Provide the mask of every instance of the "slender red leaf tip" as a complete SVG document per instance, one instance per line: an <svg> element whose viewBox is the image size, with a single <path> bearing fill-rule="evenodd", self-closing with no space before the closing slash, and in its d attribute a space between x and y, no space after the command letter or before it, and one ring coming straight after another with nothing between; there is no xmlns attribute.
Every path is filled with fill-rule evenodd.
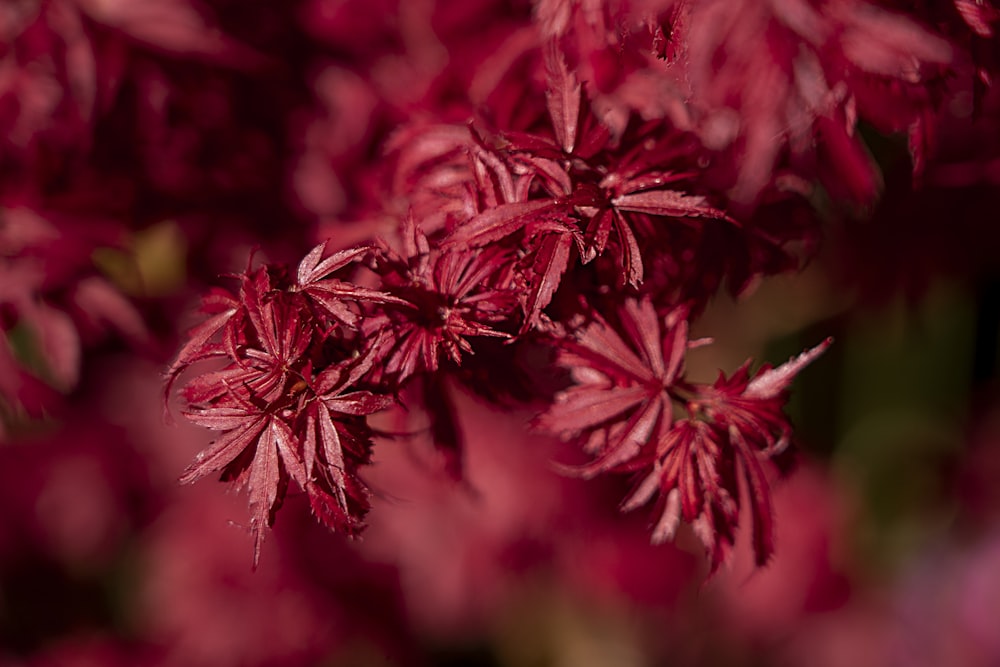
<svg viewBox="0 0 1000 667"><path fill-rule="evenodd" d="M613 199L611 203L620 211L627 211L657 216L680 218L690 217L719 219L735 223L726 213L709 205L705 197L689 195L674 190L651 190L622 195Z"/></svg>
<svg viewBox="0 0 1000 667"><path fill-rule="evenodd" d="M302 287L328 276L335 271L342 268L366 254L371 249L365 246L361 246L340 251L324 259L323 256L326 250L327 242L323 242L314 247L301 261L297 268L297 286Z"/></svg>
<svg viewBox="0 0 1000 667"><path fill-rule="evenodd" d="M358 357L328 368L316 376L312 388L314 399L306 402L302 412L305 416L303 443L304 462L303 481L295 479L308 495L313 513L319 521L332 530L354 535L363 528L363 518L369 505L367 489L358 476L359 466L369 461L372 445L372 434L363 418L389 407L396 401L394 397L357 389L356 384L370 372L381 346L377 340L370 343Z"/></svg>
<svg viewBox="0 0 1000 667"><path fill-rule="evenodd" d="M294 289L304 294L330 317L345 326L354 327L358 324L359 314L351 305L358 302L377 303L381 304L390 303L403 304L400 300L380 291L360 286L347 281L334 278L333 274L375 253L375 247L363 245L339 251L323 259L327 245L325 241L312 249L300 263L297 269Z"/></svg>
<svg viewBox="0 0 1000 667"><path fill-rule="evenodd" d="M571 203L560 199L543 199L531 201L503 203L483 211L455 228L442 242L443 247L459 244L476 247L485 245L499 241L514 234L527 226L548 223L552 228L572 231L570 213Z"/></svg>
<svg viewBox="0 0 1000 667"><path fill-rule="evenodd" d="M554 38L546 43L545 50L545 65L547 77L546 102L556 138L563 151L568 154L573 153L576 143L582 93L581 86L574 73L570 71L563 54Z"/></svg>
<svg viewBox="0 0 1000 667"><path fill-rule="evenodd" d="M225 309L217 313L190 329L186 335L187 340L182 346L175 360L167 371L163 394L165 417L169 420L169 401L175 381L184 370L197 361L214 356L221 356L225 354L221 345L214 340L240 309L238 302L230 296L218 294L212 299L216 304L227 301ZM210 306L209 297L204 297L201 310L205 313Z"/></svg>
<svg viewBox="0 0 1000 667"><path fill-rule="evenodd" d="M559 234L546 234L537 245L531 268L532 275L529 279L531 286L523 300L524 320L519 333L523 334L532 329L540 328L542 324L542 311L551 301L569 265L575 235L571 232Z"/></svg>
<svg viewBox="0 0 1000 667"><path fill-rule="evenodd" d="M763 371L751 380L747 386L744 396L748 398L755 398L766 399L775 397L787 389L791 382L798 373L824 353L833 344L833 338L829 337L812 348L790 359L781 366Z"/></svg>

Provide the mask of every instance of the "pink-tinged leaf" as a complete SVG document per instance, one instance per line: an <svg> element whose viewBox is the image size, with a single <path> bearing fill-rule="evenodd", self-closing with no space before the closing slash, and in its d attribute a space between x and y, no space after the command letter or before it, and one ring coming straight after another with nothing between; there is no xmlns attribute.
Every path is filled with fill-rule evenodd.
<svg viewBox="0 0 1000 667"><path fill-rule="evenodd" d="M306 286L324 278L330 274L359 259L372 249L368 247L361 246L340 251L333 254L325 259L322 258L328 243L324 242L312 249L300 263L297 270L297 285Z"/></svg>
<svg viewBox="0 0 1000 667"><path fill-rule="evenodd" d="M302 291L319 301L327 303L334 299L361 301L371 303L405 305L405 301L381 291L363 287L349 282L330 279L311 283Z"/></svg>
<svg viewBox="0 0 1000 667"><path fill-rule="evenodd" d="M581 86L574 73L570 72L564 56L555 41L551 41L546 45L545 56L547 79L546 101L556 137L563 150L567 153L572 153L575 146L580 114Z"/></svg>
<svg viewBox="0 0 1000 667"><path fill-rule="evenodd" d="M565 159L565 155L560 147L549 138L524 132L508 131L503 134L503 138L506 143L503 147L507 150L519 154L519 158L526 159L535 158L553 161Z"/></svg>
<svg viewBox="0 0 1000 667"><path fill-rule="evenodd" d="M513 260L508 249L494 247L475 252L461 251L453 246L430 248L423 234L415 233L412 243L407 244L405 257L390 256L381 268L385 287L406 300L406 308L394 309L379 317L367 318L364 329L369 333L380 331L391 338L374 346L383 362L381 374L401 384L416 371L436 371L442 352L458 364L463 354L473 351L465 336L506 336L488 326L490 322L516 317L516 296L503 285L509 284Z"/></svg>
<svg viewBox="0 0 1000 667"><path fill-rule="evenodd" d="M355 535L363 526L360 521L349 514L340 499L333 497L317 483L311 483L307 488L307 493L312 511L315 517L331 531L342 531L349 535Z"/></svg>
<svg viewBox="0 0 1000 667"><path fill-rule="evenodd" d="M281 418L273 417L270 421L268 427L271 439L275 442L282 464L293 480L304 490L309 480L303 459L296 450L295 442L297 438L288 425Z"/></svg>
<svg viewBox="0 0 1000 667"><path fill-rule="evenodd" d="M459 318L455 318L455 320L447 322L449 330L461 337L456 343L462 346L465 351L472 353L471 347L468 346L468 342L464 340L465 337L474 336L480 336L498 338L513 338L510 334L499 331L481 323L465 321Z"/></svg>
<svg viewBox="0 0 1000 667"><path fill-rule="evenodd" d="M909 80L917 80L917 62L943 64L950 63L954 55L951 47L946 40L925 30L901 14L881 10L871 5L859 3L848 19L846 28L839 38L845 57L866 72Z"/></svg>
<svg viewBox="0 0 1000 667"><path fill-rule="evenodd" d="M313 381L313 386L314 390L317 395L324 395L333 394L340 389L351 384L350 382L346 381L345 370L342 364L328 367L319 373Z"/></svg>
<svg viewBox="0 0 1000 667"><path fill-rule="evenodd" d="M511 202L518 201L513 176L506 162L491 150L481 148L473 151L473 158L474 174L479 192L484 196L486 206L492 207L502 202Z"/></svg>
<svg viewBox="0 0 1000 667"><path fill-rule="evenodd" d="M754 453L750 450L736 426L730 426L729 432L730 440L739 455L738 459L743 471L747 485L747 491L752 509L751 513L753 525L753 544L756 564L761 567L767 563L774 551L773 518L773 511L768 483L763 468Z"/></svg>
<svg viewBox="0 0 1000 667"><path fill-rule="evenodd" d="M470 293L488 283L489 278L498 271L498 267L512 260L504 248L488 248L476 253L461 251L444 251L438 254L432 273L440 291L463 301ZM488 298L492 292L482 292L479 297Z"/></svg>
<svg viewBox="0 0 1000 667"><path fill-rule="evenodd" d="M644 268L640 248L632 230L618 210L613 210L614 227L619 237L620 251L619 264L624 282L634 287L638 287L644 280Z"/></svg>
<svg viewBox="0 0 1000 667"><path fill-rule="evenodd" d="M403 247L403 255L409 259L417 259L420 267L418 271L422 272L426 271L428 256L430 251L429 242L425 233L417 223L416 219L411 215L407 215L403 220L400 229L400 235Z"/></svg>
<svg viewBox="0 0 1000 667"><path fill-rule="evenodd" d="M701 339L694 341L690 341L689 332L688 311L683 308L678 308L668 315L665 324L667 330L662 347L669 350L669 356L664 373L665 381L672 382L682 371L687 350L700 346L711 343L711 339Z"/></svg>
<svg viewBox="0 0 1000 667"><path fill-rule="evenodd" d="M669 420L669 401L665 401L659 393L648 401L631 416L621 429L616 432L613 438L609 438L608 448L594 461L581 468L581 475L585 478L590 478L598 474L613 470L635 458L650 440L661 418Z"/></svg>
<svg viewBox="0 0 1000 667"><path fill-rule="evenodd" d="M587 264L603 253L606 247L613 225L614 210L610 208L602 208L596 214L592 216L586 230L584 240L584 248L580 255L582 263Z"/></svg>
<svg viewBox="0 0 1000 667"><path fill-rule="evenodd" d="M411 181L417 178L422 167L434 164L451 155L463 154L473 143L468 127L460 125L433 125L429 127L423 124L415 123L391 135L386 145L386 152L398 154L393 186L394 192L406 192Z"/></svg>
<svg viewBox="0 0 1000 667"><path fill-rule="evenodd" d="M543 182L545 189L555 196L562 197L570 195L573 189L572 178L562 164L553 159L547 159L535 156L524 156L519 159L524 160L528 168L533 172L533 176Z"/></svg>
<svg viewBox="0 0 1000 667"><path fill-rule="evenodd" d="M264 335L273 329L265 322L264 303L266 298L272 287L269 274L263 267L241 277L240 297L246 314L255 331ZM272 350L276 345L266 343Z"/></svg>
<svg viewBox="0 0 1000 667"><path fill-rule="evenodd" d="M391 351L384 365L385 372L399 378L396 382L401 383L416 373L418 368L433 372L437 369L437 361L436 348L428 350L426 346L430 344L426 337L415 331L400 341L386 345Z"/></svg>
<svg viewBox="0 0 1000 667"><path fill-rule="evenodd" d="M776 397L789 386L792 380L800 371L818 358L833 342L833 338L827 338L823 342L793 358L780 366L760 373L749 382L744 393L745 397L749 398L766 399Z"/></svg>
<svg viewBox="0 0 1000 667"><path fill-rule="evenodd" d="M36 337L52 382L57 388L65 391L75 386L79 376L81 356L81 346L79 336L71 318L66 314L40 303L33 303L21 313Z"/></svg>
<svg viewBox="0 0 1000 667"><path fill-rule="evenodd" d="M460 244L474 246L480 246L499 240L516 232L529 223L543 219L566 209L566 205L559 200L539 200L535 201L508 203L483 211L455 229L442 241L445 246Z"/></svg>
<svg viewBox="0 0 1000 667"><path fill-rule="evenodd" d="M650 471L623 501L620 507L622 512L630 512L644 505L654 496L661 486L662 469L659 463L655 463Z"/></svg>
<svg viewBox="0 0 1000 667"><path fill-rule="evenodd" d="M256 390L256 382L261 375L261 370L254 368L244 368L231 364L221 370L204 373L192 377L179 393L190 406L204 406L216 404L225 396L232 400L224 400L222 404L217 405L213 410L234 409L243 411L252 410L252 405L240 399L240 395ZM225 409L218 405L226 405Z"/></svg>
<svg viewBox="0 0 1000 667"><path fill-rule="evenodd" d="M679 469L676 474L678 487L681 491L682 497L682 518L689 522L693 522L704 509L705 495L714 492L717 483L714 479L702 477L698 468L697 459L701 443L694 439L688 439L674 454L675 464Z"/></svg>
<svg viewBox="0 0 1000 667"><path fill-rule="evenodd" d="M180 479L181 484L192 483L203 477L220 471L235 460L241 453L255 443L267 425L267 419L262 416L252 418L244 413L241 425L223 435L195 457L195 461L185 470ZM205 415L197 416L187 415L189 419L203 425L213 423ZM217 426L220 422L214 422Z"/></svg>
<svg viewBox="0 0 1000 667"><path fill-rule="evenodd" d="M336 321L350 327L358 326L359 315L353 311L345 301L343 293L332 292L311 286L302 292L310 297L318 306Z"/></svg>
<svg viewBox="0 0 1000 667"><path fill-rule="evenodd" d="M97 67L93 47L84 29L79 14L76 10L54 2L48 9L48 20L51 27L63 36L65 47L65 63L67 80L82 117L87 120L92 117L95 107L97 88Z"/></svg>
<svg viewBox="0 0 1000 667"><path fill-rule="evenodd" d="M872 202L883 188L883 182L880 170L857 137L851 137L843 124L826 116L821 116L815 121L822 141L824 155L837 175L839 183L855 201L865 204Z"/></svg>
<svg viewBox="0 0 1000 667"><path fill-rule="evenodd" d="M306 479L310 481L314 478L314 469L316 464L318 449L317 451L316 432L317 426L314 412L310 410L307 414L302 448L303 452L303 463L305 470Z"/></svg>
<svg viewBox="0 0 1000 667"><path fill-rule="evenodd" d="M212 287L202 296L198 311L207 315L212 315L230 311L234 311L240 307L240 302L229 290L218 287Z"/></svg>
<svg viewBox="0 0 1000 667"><path fill-rule="evenodd" d="M133 304L109 282L100 278L92 277L80 281L72 297L75 304L85 313L96 321L107 323L133 343L144 344L149 341L149 333L141 316Z"/></svg>
<svg viewBox="0 0 1000 667"><path fill-rule="evenodd" d="M340 505L346 512L347 504L345 492L346 481L345 477L346 473L344 454L340 436L328 410L321 404L317 409L319 420L320 436L323 448L323 455L326 465L326 473L329 477Z"/></svg>
<svg viewBox="0 0 1000 667"><path fill-rule="evenodd" d="M549 234L541 242L533 263L533 271L534 275L524 308L525 316L522 332L539 325L541 311L549 304L568 266L573 239L570 234Z"/></svg>
<svg viewBox="0 0 1000 667"><path fill-rule="evenodd" d="M373 366L380 358L380 352L382 344L390 338L391 334L381 330L374 338L370 340L368 345L361 355L352 361L342 386L349 387L355 384L370 371ZM325 394L329 392L321 392Z"/></svg>
<svg viewBox="0 0 1000 667"><path fill-rule="evenodd" d="M700 217L732 221L725 213L709 205L703 196L687 195L680 192L669 190L652 190L623 195L612 200L612 204L620 211L631 211L655 216L684 217Z"/></svg>
<svg viewBox="0 0 1000 667"><path fill-rule="evenodd" d="M249 409L240 405L241 401L234 400L232 405L195 409L185 412L185 417L194 423L210 430L226 431L236 429L247 424L248 419L252 414Z"/></svg>
<svg viewBox="0 0 1000 667"><path fill-rule="evenodd" d="M776 19L793 30L812 45L821 46L829 37L829 27L823 15L818 11L806 0L772 0L769 6L774 13Z"/></svg>
<svg viewBox="0 0 1000 667"><path fill-rule="evenodd" d="M1000 16L1000 12L990 4L989 0L953 0L954 5L965 23L979 36L985 38L991 38L994 34L992 23L996 22Z"/></svg>
<svg viewBox="0 0 1000 667"><path fill-rule="evenodd" d="M340 364L329 366L319 373L312 382L313 390L321 399L326 400L339 397L340 392L355 385L364 375L368 373L379 356L383 345L390 342L390 337L383 332L378 332L374 339L370 340L365 350L356 358Z"/></svg>
<svg viewBox="0 0 1000 667"><path fill-rule="evenodd" d="M163 397L165 407L170 395L173 384L178 376L191 364L209 356L218 356L225 353L219 348L212 345L212 340L228 323L238 310L234 307L213 316L193 328L187 335L187 342L183 345L174 362L167 371Z"/></svg>
<svg viewBox="0 0 1000 667"><path fill-rule="evenodd" d="M79 0L80 7L96 22L119 30L135 40L172 53L187 56L225 57L234 60L238 57L243 65L250 63L255 64L261 62L261 57L249 49L233 42L207 21L202 7L192 0L145 0L138 2L131 0Z"/></svg>
<svg viewBox="0 0 1000 667"><path fill-rule="evenodd" d="M927 162L927 158L934 141L935 125L935 120L929 112L921 115L909 124L907 136L909 153L911 157L913 178L916 185L921 183Z"/></svg>
<svg viewBox="0 0 1000 667"><path fill-rule="evenodd" d="M9 256L17 255L27 248L44 246L59 239L61 235L54 225L32 209L21 206L8 207L2 208L2 217L5 223L0 226L0 253ZM3 271L8 272L13 267L7 266Z"/></svg>
<svg viewBox="0 0 1000 667"><path fill-rule="evenodd" d="M602 318L595 316L595 322L591 324L580 334L578 342L568 341L564 344L567 350L585 357L588 364L604 372L617 379L627 378L633 381L644 382L655 378L652 372L636 354Z"/></svg>
<svg viewBox="0 0 1000 667"><path fill-rule="evenodd" d="M653 528L651 534L651 543L655 545L659 544L663 544L674 539L677 529L680 525L681 513L680 507L681 503L679 489L673 488L667 494L661 514Z"/></svg>
<svg viewBox="0 0 1000 667"><path fill-rule="evenodd" d="M630 339L636 343L645 363L650 369L654 377L661 378L665 377L665 363L661 341L660 323L651 301L647 298L640 300L628 299L623 303L621 322Z"/></svg>
<svg viewBox="0 0 1000 667"><path fill-rule="evenodd" d="M249 469L248 490L251 519L250 523L254 541L254 568L259 563L260 553L263 541L271 524L271 514L277 500L280 481L279 453L274 438L274 432L267 428L257 443L257 449Z"/></svg>
<svg viewBox="0 0 1000 667"><path fill-rule="evenodd" d="M332 279L309 283L301 292L308 296L320 307L336 320L350 326L357 326L358 316L345 302L364 302L369 303L392 304L403 306L408 305L406 301L377 290L358 286L352 283Z"/></svg>
<svg viewBox="0 0 1000 667"><path fill-rule="evenodd" d="M650 390L640 384L632 387L586 386L574 386L558 394L556 400L536 421L537 425L548 432L572 435L604 423L649 399Z"/></svg>
<svg viewBox="0 0 1000 667"><path fill-rule="evenodd" d="M700 170L674 171L665 171L657 170L645 171L629 177L621 183L622 175L620 166L618 171L608 175L602 182L602 188L611 185L616 181L620 183L618 187L621 194L629 194L659 188L677 182L695 179L700 175ZM641 166L646 166L644 162L640 162L634 166L635 171Z"/></svg>
<svg viewBox="0 0 1000 667"><path fill-rule="evenodd" d="M573 0L538 0L534 3L535 21L544 36L548 38L560 37L565 34L572 21L574 13L577 9Z"/></svg>
<svg viewBox="0 0 1000 667"><path fill-rule="evenodd" d="M329 410L339 413L360 416L366 416L390 407L396 402L392 396L374 394L367 391L358 391L350 393L341 394L334 398L322 400Z"/></svg>

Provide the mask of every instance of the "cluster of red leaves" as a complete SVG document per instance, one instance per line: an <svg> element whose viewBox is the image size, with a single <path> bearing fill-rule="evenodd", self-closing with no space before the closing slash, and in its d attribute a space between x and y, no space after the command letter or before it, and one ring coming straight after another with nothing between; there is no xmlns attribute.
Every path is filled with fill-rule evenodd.
<svg viewBox="0 0 1000 667"><path fill-rule="evenodd" d="M549 347L572 382L542 403L537 427L578 443L594 460L581 473L637 473L640 482L622 509L631 510L657 497L654 541L672 539L681 521L692 525L716 568L732 547L742 496L750 503L757 563L765 562L773 550L766 461L786 446L792 431L781 411L789 381L826 347L826 343L776 369L750 374L748 365L708 386L688 381L683 373L689 325L724 284L737 293L759 277L799 265L790 247L815 235L815 227L769 222L767 212L776 199L789 201L817 180L835 195L868 205L881 189L881 177L856 129L862 120L884 133L907 132L915 174L922 170L930 140L929 120L946 74L960 59L949 36L960 34L954 18L980 38L990 35L994 18L989 5L959 2L920 11L856 0L828 3L691 0L592 3L538 0L533 9L534 28L511 16L492 58L444 75L440 49L464 54L470 47L436 5L413 19L413 40L426 38L429 25L447 38L414 54L412 75L419 91L408 97L373 74L378 66L400 73L365 47L371 40L341 36L360 64L379 62L357 79L338 69L334 84L364 89L365 110L384 104L413 117L386 140L381 185L366 184L372 197L352 202L360 246L323 259L321 248L310 253L293 284L275 267L246 271L239 295L205 301L211 318L195 331L170 375L205 357L222 357L227 366L192 382L184 391L192 419L225 433L184 478L219 472L249 486L257 546L290 479L305 489L329 526L354 533L365 510L359 470L372 446L364 417L397 401L409 385L437 425L444 450L461 449L448 435L447 403L438 393L444 373L473 382L468 358L493 338L514 347L527 341ZM336 391L375 397L349 410L317 414L330 368L341 379ZM336 455L345 430L355 429L353 458ZM358 35L388 35L385 24L357 24ZM364 257L366 267L341 280L330 276ZM466 86L467 99L455 97L442 80ZM334 514L319 510L315 499L333 497ZM285 327L297 331L291 338L265 342Z"/></svg>
<svg viewBox="0 0 1000 667"><path fill-rule="evenodd" d="M697 179L709 158L695 136L677 130L668 120L632 117L616 132L598 118L558 46L552 41L538 55L545 71L546 95L512 127L495 127L486 117L464 125L419 125L399 132L389 144L394 167L384 206L369 206L367 228L393 230L325 258L322 244L301 262L293 282L279 265L248 270L240 278L239 294L217 291L204 300L205 322L194 329L170 372L170 383L192 363L218 357L224 366L194 378L182 389L191 421L224 433L185 472L184 482L215 473L248 489L257 549L291 480L309 495L317 517L333 529L356 534L368 505L359 468L369 460L373 440L364 418L399 401L410 384L425 388L417 399L438 424L450 419L435 390L444 373L462 378L466 359L489 337L516 346L527 339L551 348L578 384L548 399L538 424L544 430L582 441L597 460L584 474L645 470L648 476L624 508L643 504L660 487L662 509L653 540L670 539L681 516L698 530L716 568L725 554L739 520L737 474L745 476L754 509L758 562L771 555L770 504L762 461L785 445L791 430L781 413L786 385L805 360L749 379L747 369L706 388L681 379L688 323L727 278L737 288L769 268L744 257L733 270L724 234L783 253L783 242L727 216ZM636 348L630 349L595 309L608 306ZM674 422L671 410L679 395L691 417ZM460 443L441 441L442 450L460 449Z"/></svg>
<svg viewBox="0 0 1000 667"><path fill-rule="evenodd" d="M635 472L646 474L628 509L657 495L662 511L655 538L669 537L680 518L695 526L716 566L733 540L741 475L753 501L759 561L771 552L764 462L790 434L780 410L785 386L766 395L753 388L779 371L739 372L708 387L684 379L687 326L723 287L738 294L761 277L801 266L819 234L818 218L803 193L870 205L884 184L860 129L906 136L916 174L933 153L933 114L950 84L971 73L976 107L998 64L996 3L988 0L606 0L379 1L363 10L338 0L248 4L224 0L16 0L0 8L0 278L0 410L44 413L53 387L65 391L76 385L90 329L113 328L136 340L146 336L138 313L94 262L96 250L127 245L131 233L151 223L176 219L192 250L191 273L229 261L243 243L262 245L271 256L295 256L310 236L322 241L291 273L278 264L246 270L236 291L215 290L204 299L205 322L194 329L169 373L168 387L193 363L217 364L182 389L190 419L221 434L184 479L216 473L249 489L257 548L290 484L300 486L325 524L349 534L359 531L368 501L360 471L371 455L370 415L396 403L426 409L437 444L460 475L461 442L449 413L446 374L497 398L503 391L481 387L483 377L514 375L511 350L545 347L574 384L539 391L540 426L581 444L595 460L584 473ZM308 219L298 228L272 222L291 215Z"/></svg>
<svg viewBox="0 0 1000 667"><path fill-rule="evenodd" d="M204 298L203 311L211 317L194 329L170 371L169 381L194 362L217 358L228 361L223 368L200 375L186 384L182 393L188 405L185 416L198 425L224 433L186 471L181 480L189 483L214 472L248 489L257 562L260 545L291 480L308 495L314 513L329 527L354 535L369 507L368 493L357 474L358 466L370 460L371 432L363 417L388 407L394 398L368 390L361 382L371 369L379 342L360 335L356 302L383 303L396 301L392 297L341 281L331 275L357 259L366 249L345 251L323 259L320 245L301 262L294 281L267 268L249 270L241 277L238 297L221 289Z"/></svg>
<svg viewBox="0 0 1000 667"><path fill-rule="evenodd" d="M539 0L538 11L544 31L566 43L611 118L620 119L633 109L648 117L667 115L698 134L706 144L730 158L716 171L736 206L753 207L781 174L789 170L810 180L818 177L836 195L868 206L882 189L881 175L856 129L862 120L887 133L908 132L916 171L924 162L934 105L949 69L959 58L949 41L928 28L935 13L928 8L916 16L911 2L899 12L867 0L808 1L730 0L622 0L592 4L563 0ZM955 3L982 30L988 11L982 3Z"/></svg>
<svg viewBox="0 0 1000 667"><path fill-rule="evenodd" d="M595 312L590 322L560 344L558 363L569 371L575 384L557 395L551 407L539 417L539 426L578 443L594 460L578 471L585 476L614 471L636 473L640 481L622 506L623 511L635 510L656 496L656 515L652 535L654 543L673 539L681 520L690 523L710 556L712 571L726 558L734 542L734 531L739 519L740 496L739 477L745 478L754 530L754 551L758 565L765 563L773 552L772 510L764 462L782 451L790 442L791 428L782 410L790 380L829 345L829 340L778 368L763 368L751 379L748 360L730 379L721 374L712 386L687 381L683 375L686 351L709 341L688 339L688 310L681 306L661 315L648 298L638 301L629 299L615 306L613 324Z"/></svg>

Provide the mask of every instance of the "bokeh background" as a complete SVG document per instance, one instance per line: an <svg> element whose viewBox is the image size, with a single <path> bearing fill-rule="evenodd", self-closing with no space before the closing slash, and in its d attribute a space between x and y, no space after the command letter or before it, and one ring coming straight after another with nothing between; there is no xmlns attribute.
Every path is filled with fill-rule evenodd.
<svg viewBox="0 0 1000 667"><path fill-rule="evenodd" d="M811 205L824 239L803 272L765 279L737 299L719 295L695 327L717 344L691 352L691 374L706 381L750 358L778 363L831 335L835 344L796 380L789 409L799 436L796 455L775 485L776 558L755 570L745 534L731 564L706 582L701 549L692 534L657 548L648 544L647 517L617 512L627 480L575 481L552 471L559 444L527 432L530 409L499 408L459 391L455 409L468 441L466 480L454 482L423 438L385 438L368 478L376 497L364 540L351 543L315 524L302 497L289 496L254 572L243 499L208 481L182 487L175 481L210 434L162 415L162 378L201 294L255 254L270 261L296 262L319 238L352 244L351 209L367 194L387 136L399 124L432 112L459 120L481 81L472 71L482 51L516 53L532 22L527 2L397 0L211 0L12 0L0 6L0 317L4 339L0 379L0 666L213 665L764 666L1000 665L1000 394L996 378L1000 342L1000 94L956 75L933 120L938 142L915 186L905 137L859 128L883 179L879 196L861 208L818 197Z"/></svg>

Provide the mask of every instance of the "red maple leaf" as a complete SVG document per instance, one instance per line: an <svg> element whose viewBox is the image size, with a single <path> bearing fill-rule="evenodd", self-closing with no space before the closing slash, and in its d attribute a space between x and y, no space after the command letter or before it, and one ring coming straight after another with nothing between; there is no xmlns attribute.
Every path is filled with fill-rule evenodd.
<svg viewBox="0 0 1000 667"><path fill-rule="evenodd" d="M645 504L656 494L657 498L651 539L653 543L662 543L673 539L682 520L692 525L710 558L710 571L714 572L732 547L739 518L739 493L733 443L739 441L739 433L720 433L711 423L695 419L681 419L656 442L655 460L634 490L623 502L621 511L631 511ZM767 487L753 487L751 494L758 494L754 508L765 507L765 511L754 515L755 526L763 523L760 533L769 537L760 556L770 555L770 503Z"/></svg>
<svg viewBox="0 0 1000 667"><path fill-rule="evenodd" d="M732 548L739 518L741 476L746 483L754 531L754 550L758 564L764 564L773 552L772 517L769 487L763 463L786 446L792 429L782 411L790 379L825 350L829 340L778 368L765 367L751 380L747 363L728 379L723 374L713 386L692 383L683 378L683 361L688 349L706 341L688 341L686 308L677 308L660 318L649 299L640 301L628 300L617 311L614 325L597 315L575 335L556 342L559 347L558 364L570 370L574 385L556 395L555 401L535 422L541 428L577 443L595 460L573 472L589 476L607 472L638 472L642 479L622 505L623 512L635 509L657 497L653 542L672 540L682 520L691 525L707 551L713 573ZM688 417L674 420L674 411L687 411Z"/></svg>
<svg viewBox="0 0 1000 667"><path fill-rule="evenodd" d="M649 299L638 301L629 299L624 301L616 313L620 327L616 330L601 315L593 314L593 321L573 336L559 342L558 364L571 370L574 385L557 395L554 402L536 421L542 429L579 442L596 459L579 471L588 476L616 469L636 457L648 442L660 438L671 427L675 385L682 371L684 358L689 346L686 312L683 308L674 309L664 318L659 317Z"/></svg>
<svg viewBox="0 0 1000 667"><path fill-rule="evenodd" d="M265 536L291 480L308 494L315 515L329 528L356 535L368 508L367 492L357 469L370 460L371 434L364 417L388 406L394 397L374 394L356 385L370 372L380 339L371 340L354 358L350 350L365 343L347 323L357 323L359 310L347 304L364 297L383 304L399 301L380 293L329 276L369 249L351 249L324 259L321 244L300 263L295 284L286 279L283 267L261 267L241 275L239 299L220 289L204 301L202 308L212 316L194 330L168 374L168 384L191 364L214 357L228 361L224 367L201 374L189 381L181 392L189 406L184 413L191 422L224 433L185 471L181 481L190 483L214 472L248 490L255 565Z"/></svg>
<svg viewBox="0 0 1000 667"><path fill-rule="evenodd" d="M641 246L653 244L662 227L678 223L700 227L713 221L733 222L725 213L710 204L706 197L685 191L695 173L694 166L700 151L692 137L679 132L666 123L631 123L623 136L613 138L609 128L598 120L559 50L550 42L546 51L548 78L548 125L533 131L509 131L490 134L481 129L477 134L477 154L490 164L494 174L519 176L505 189L514 193L464 221L457 221L443 241L447 245L479 247L499 243L517 243L528 256L521 266L528 290L524 298L525 323L522 331L539 326L542 309L548 306L576 257L584 265L609 251L617 271L608 280L637 288L645 278Z"/></svg>
<svg viewBox="0 0 1000 667"><path fill-rule="evenodd" d="M633 510L657 495L657 518L653 532L653 541L671 540L681 520L691 524L710 557L710 572L714 572L731 550L738 525L741 496L739 477L745 481L745 496L750 504L755 558L758 565L766 564L774 550L772 505L765 463L788 444L792 428L782 411L789 383L804 367L816 359L832 343L829 339L777 368L763 367L752 380L749 376L749 361L728 379L723 374L712 386L688 385L691 396L685 406L691 417L679 421L657 441L650 443L639 460L643 463L643 478L623 504L623 511Z"/></svg>
<svg viewBox="0 0 1000 667"><path fill-rule="evenodd" d="M496 324L507 324L514 319L516 298L509 286L511 261L509 251L498 245L476 252L458 249L431 247L423 231L409 218L404 228L404 252L399 254L386 247L383 258L376 270L382 277L383 289L395 299L364 321L363 330L370 333L388 329L393 335L384 337L378 354L383 363L380 372L389 377L399 386L416 373L436 371L444 358L458 365L463 354L471 354L473 350L468 338L481 336L507 338L510 334L495 328Z"/></svg>
<svg viewBox="0 0 1000 667"><path fill-rule="evenodd" d="M331 529L356 534L362 527L362 520L369 507L368 492L358 474L359 466L369 462L371 454L371 431L362 418L389 407L394 401L393 397L355 389L357 382L372 369L378 344L374 344L358 359L325 369L310 383L310 393L304 396L304 405L299 409L305 420L302 443L304 462L302 478L297 480L307 493L315 516Z"/></svg>
<svg viewBox="0 0 1000 667"><path fill-rule="evenodd" d="M327 244L324 242L313 248L299 264L294 289L307 297L320 309L336 321L351 326L357 326L358 314L349 305L361 301L372 303L404 303L398 299L379 291L361 286L332 276L337 271L371 254L373 249L367 246L360 246L340 251L328 257L323 258Z"/></svg>
<svg viewBox="0 0 1000 667"><path fill-rule="evenodd" d="M235 480L238 486L247 486L251 516L250 528L254 538L254 566L259 561L260 551L267 530L273 523L274 511L283 496L289 470L295 475L303 466L295 450L294 437L287 422L270 407L256 405L234 393L231 400L222 405L189 409L184 415L192 422L209 429L226 432L207 449L199 453L194 461L181 476L181 483L190 483L210 474L222 472L225 479Z"/></svg>

